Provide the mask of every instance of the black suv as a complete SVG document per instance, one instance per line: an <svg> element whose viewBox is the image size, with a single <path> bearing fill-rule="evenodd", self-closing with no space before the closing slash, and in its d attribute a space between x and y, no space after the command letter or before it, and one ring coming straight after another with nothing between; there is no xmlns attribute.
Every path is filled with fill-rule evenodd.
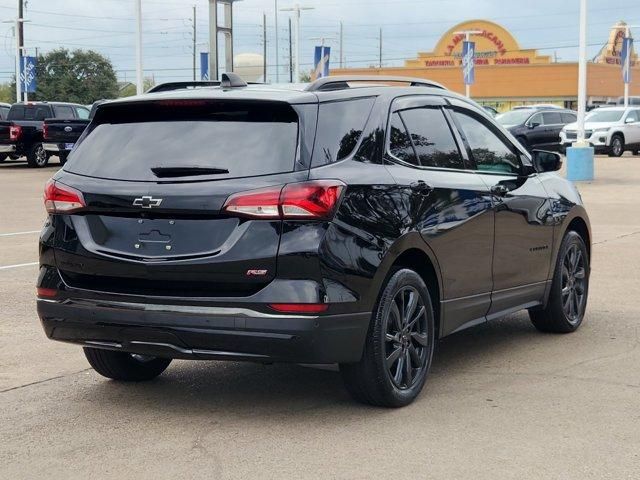
<svg viewBox="0 0 640 480"><path fill-rule="evenodd" d="M164 372L172 358L339 364L347 387L356 399L376 405L403 406L412 401L423 387L438 338L522 309L528 309L534 326L543 331L570 332L578 328L585 312L589 280L590 226L575 186L553 173L561 166L559 154L539 151L530 155L476 104L429 81L390 77L326 77L306 86L249 86L231 73L217 86L173 89L102 104L65 165L45 187L45 203L49 216L40 238L40 270L37 284L38 314L49 338L83 345L88 361L99 374L118 380L148 380Z"/></svg>
<svg viewBox="0 0 640 480"><path fill-rule="evenodd" d="M528 151L538 148L551 149L556 150L560 149L560 132L565 125L576 122L577 118L577 114L573 111L556 108L548 109L530 108L532 109L516 109L496 116L496 121L509 131Z"/></svg>

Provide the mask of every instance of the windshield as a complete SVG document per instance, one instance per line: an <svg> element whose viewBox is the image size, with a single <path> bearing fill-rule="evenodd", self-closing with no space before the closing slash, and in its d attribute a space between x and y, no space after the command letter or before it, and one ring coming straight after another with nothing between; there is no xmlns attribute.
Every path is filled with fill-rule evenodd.
<svg viewBox="0 0 640 480"><path fill-rule="evenodd" d="M619 121L624 113L624 110L604 110L600 111L595 111L590 113L586 116L585 121L592 122L614 122Z"/></svg>
<svg viewBox="0 0 640 480"><path fill-rule="evenodd" d="M533 112L529 110L515 110L500 114L495 117L497 122L503 125L518 125L524 123L529 117Z"/></svg>
<svg viewBox="0 0 640 480"><path fill-rule="evenodd" d="M202 171L213 172L211 178L227 179L288 172L293 171L296 155L298 131L297 115L289 105L245 105L210 105L206 108L184 109L172 107L167 111L153 109L143 113L130 112L124 119L119 115L102 116L97 119L99 123L73 151L64 169L70 172L100 178L141 181L158 181L157 171L191 170L202 179ZM189 176L188 171L180 176Z"/></svg>

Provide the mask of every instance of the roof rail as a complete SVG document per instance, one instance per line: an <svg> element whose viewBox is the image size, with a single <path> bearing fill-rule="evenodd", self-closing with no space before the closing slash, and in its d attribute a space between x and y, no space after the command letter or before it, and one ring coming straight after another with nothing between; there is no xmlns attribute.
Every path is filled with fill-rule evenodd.
<svg viewBox="0 0 640 480"><path fill-rule="evenodd" d="M426 79L397 76L369 75L367 76L331 76L320 78L309 84L305 90L310 92L317 91L327 91L351 88L349 83L356 82L387 82L408 83L412 86L417 86L446 89L443 85Z"/></svg>
<svg viewBox="0 0 640 480"><path fill-rule="evenodd" d="M192 88L198 88L216 86L220 86L221 82L219 81L180 81L178 82L171 82L163 83L156 85L148 90L146 93L151 93L162 92L181 89Z"/></svg>

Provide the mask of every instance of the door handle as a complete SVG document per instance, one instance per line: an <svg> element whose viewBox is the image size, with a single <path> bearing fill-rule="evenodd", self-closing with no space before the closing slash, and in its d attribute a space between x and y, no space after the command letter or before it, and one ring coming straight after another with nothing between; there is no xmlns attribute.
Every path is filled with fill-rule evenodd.
<svg viewBox="0 0 640 480"><path fill-rule="evenodd" d="M412 191L423 195L427 195L433 191L433 187L421 180L409 184Z"/></svg>
<svg viewBox="0 0 640 480"><path fill-rule="evenodd" d="M496 184L490 188L491 193L497 196L502 197L506 196L509 193L509 189L504 185L500 184Z"/></svg>

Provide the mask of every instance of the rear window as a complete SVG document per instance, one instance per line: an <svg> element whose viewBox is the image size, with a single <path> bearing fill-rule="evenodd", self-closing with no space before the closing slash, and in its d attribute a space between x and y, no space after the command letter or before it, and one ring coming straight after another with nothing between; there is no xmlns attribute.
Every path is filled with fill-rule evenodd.
<svg viewBox="0 0 640 480"><path fill-rule="evenodd" d="M11 108L8 116L8 120L25 120L40 121L52 117L50 105L16 105Z"/></svg>
<svg viewBox="0 0 640 480"><path fill-rule="evenodd" d="M218 174L208 175L203 178L226 179L289 172L294 169L298 137L298 116L289 104L269 102L158 101L137 105L120 105L105 107L98 110L92 129L72 154L64 169L73 173L102 178L157 182L158 178L151 169L168 168L199 167L220 170Z"/></svg>
<svg viewBox="0 0 640 480"><path fill-rule="evenodd" d="M360 99L325 103L319 105L317 130L312 161L312 167L333 163L348 157L355 149L374 103L374 98L369 97Z"/></svg>
<svg viewBox="0 0 640 480"><path fill-rule="evenodd" d="M55 118L64 119L73 119L74 117L73 111L72 107L68 106L55 106L54 109Z"/></svg>

